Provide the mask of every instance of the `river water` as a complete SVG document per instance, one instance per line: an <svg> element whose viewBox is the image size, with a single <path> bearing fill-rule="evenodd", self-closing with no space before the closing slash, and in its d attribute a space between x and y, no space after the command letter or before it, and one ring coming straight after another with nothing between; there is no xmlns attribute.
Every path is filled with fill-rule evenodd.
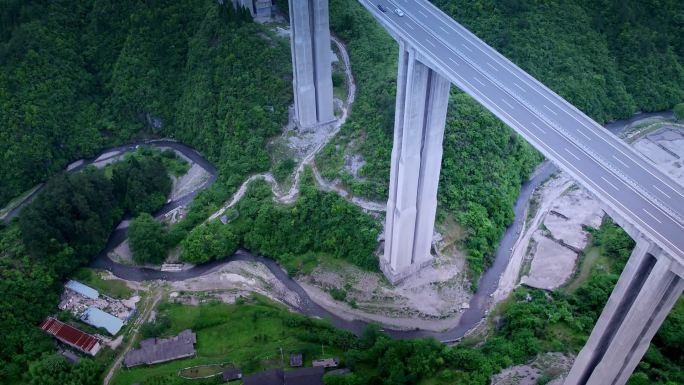
<svg viewBox="0 0 684 385"><path fill-rule="evenodd" d="M112 232L105 247L90 265L95 268L107 269L120 278L133 281L158 280L179 281L203 275L231 261L250 261L263 263L288 289L296 293L301 300L296 310L305 315L328 319L334 325L359 335L368 324L363 321L348 321L328 311L313 301L302 287L285 272L274 260L253 254L246 250L241 249L231 256L218 261L214 261L182 271L174 272L163 272L159 270L120 264L110 259L107 255L126 239L126 227ZM514 206L515 221L506 229L496 253L494 263L483 275L479 282L478 289L471 299L470 306L462 315L456 327L445 331L438 332L422 330L384 330L395 338L407 338L430 337L446 342L458 340L481 321L490 305L491 296L497 288L500 276L508 264L512 248L523 229L525 208L535 189L558 170L552 163L546 161L539 166L530 180L523 184L520 194ZM186 195L168 203L153 214L157 216L162 215L180 206L188 205L200 191L209 187L215 182L217 175L215 167L191 147L171 140L154 140L133 143L102 151L99 155L118 150L121 154L135 151L137 147L143 145L174 149L202 167L210 174L210 178L201 186ZM618 136L627 127L635 121L652 117L672 117L672 111L654 113L638 114L631 118L610 123L604 126ZM17 216L21 208L31 201L42 189L39 189L8 215L7 221ZM84 161L69 171L74 173L95 162L97 157Z"/></svg>

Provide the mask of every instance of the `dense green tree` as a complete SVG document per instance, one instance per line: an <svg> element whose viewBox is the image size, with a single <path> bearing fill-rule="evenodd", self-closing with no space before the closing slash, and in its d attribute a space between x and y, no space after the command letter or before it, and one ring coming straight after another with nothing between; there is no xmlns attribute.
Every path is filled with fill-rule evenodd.
<svg viewBox="0 0 684 385"><path fill-rule="evenodd" d="M83 358L76 364L69 363L63 356L56 354L51 354L43 357L39 360L34 362L29 366L28 377L30 385L94 385L99 383L99 374L102 369L96 362L88 358Z"/></svg>
<svg viewBox="0 0 684 385"><path fill-rule="evenodd" d="M171 190L172 183L161 160L155 157L147 158L140 160L134 156L129 156L124 161L113 164L112 181L114 188L114 194L119 201L124 203L122 209L135 215L142 212L151 212L157 208L162 206Z"/></svg>
<svg viewBox="0 0 684 385"><path fill-rule="evenodd" d="M365 269L375 270L379 267L374 252L377 245L378 226L375 220L336 194L329 192L321 192L316 189L311 170L307 168L301 179L301 189L299 198L293 206L278 205L273 202L270 187L266 184L254 184L236 207L240 214L238 219L228 224L241 238L242 245L251 250L276 259L287 266L291 274L295 274L307 261L314 262L313 253L324 253L337 258L346 260Z"/></svg>
<svg viewBox="0 0 684 385"><path fill-rule="evenodd" d="M440 178L439 199L440 216L453 214L465 230L465 246L467 250L472 281L476 283L480 273L488 266L491 255L505 228L513 219L512 207L522 183L541 159L540 155L502 123L467 96L454 90L451 98L444 143L444 153ZM359 4L346 0L333 0L331 4L331 29L345 40L351 57L358 90L358 96L349 119L336 139L331 142L315 160L324 177L331 179L340 177L352 194L383 200L387 197L394 116L396 65L397 45ZM358 171L363 180L354 180L345 172L345 154L351 151L360 152L367 163Z"/></svg>
<svg viewBox="0 0 684 385"><path fill-rule="evenodd" d="M182 249L181 260L195 264L199 264L207 262L213 259L217 259L231 255L237 250L238 242L238 238L233 232L231 228L217 221L214 221L197 227L191 231L187 238L185 238L181 244Z"/></svg>
<svg viewBox="0 0 684 385"><path fill-rule="evenodd" d="M296 165L295 161L291 158L280 161L274 168L273 173L274 178L280 183L282 183L289 176L294 172Z"/></svg>
<svg viewBox="0 0 684 385"><path fill-rule="evenodd" d="M143 213L131 221L128 230L128 237L134 261L140 264L158 264L164 261L167 255L167 245L166 232L163 224L157 221L149 214Z"/></svg>
<svg viewBox="0 0 684 385"><path fill-rule="evenodd" d="M33 203L23 210L19 221L23 240L35 256L51 256L60 252L66 244L71 247L80 261L95 255L110 233L115 221L122 213L114 194L112 185L101 170L89 168L84 171L74 174L62 174L50 180Z"/></svg>
<svg viewBox="0 0 684 385"><path fill-rule="evenodd" d="M264 143L286 122L291 96L289 43L266 27L248 22L251 18L246 10L234 11L229 1L222 5L210 0L150 1L140 3L129 0L81 2L59 0L52 2L5 2L0 9L0 105L4 113L0 115L0 177L0 205L65 167L70 161L95 155L98 149L142 136L171 136L191 144L216 163L221 172L219 183L234 187L250 172L266 170L270 164Z"/></svg>
<svg viewBox="0 0 684 385"><path fill-rule="evenodd" d="M39 360L43 353L54 350L54 345L49 336L36 327L45 316L54 312L63 288L63 283L77 268L96 256L105 244L109 235L125 213L125 189L119 189L113 184L114 178L108 179L104 170L87 167L84 171L73 174L59 174L50 179L34 201L23 210L18 221L0 230L0 291L4 294L0 303L0 330L12 332L0 333L0 382L5 383L7 379L15 380L26 374L29 362ZM48 359L43 363L35 363L34 382L47 371L54 365L55 376L59 375L66 384L88 384L91 378L98 378L92 372L92 366L85 362L82 370L71 369L63 373L58 359ZM120 168L119 172L130 177L121 180L137 185L144 185L144 173L132 173ZM147 197L159 192L147 189L139 198L147 202ZM137 167L148 163L149 158L143 157L137 161ZM120 167L134 167L135 162L122 162ZM161 170L161 177L168 179L166 170Z"/></svg>
<svg viewBox="0 0 684 385"><path fill-rule="evenodd" d="M675 118L679 121L680 121L684 120L684 103L680 103L675 106L674 109Z"/></svg>

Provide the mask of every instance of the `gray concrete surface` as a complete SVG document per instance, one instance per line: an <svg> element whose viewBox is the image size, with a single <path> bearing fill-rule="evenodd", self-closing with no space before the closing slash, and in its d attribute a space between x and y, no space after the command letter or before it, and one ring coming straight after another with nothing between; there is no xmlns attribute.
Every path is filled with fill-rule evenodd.
<svg viewBox="0 0 684 385"><path fill-rule="evenodd" d="M295 99L295 114L300 128L309 129L334 120L331 54L328 9L328 0L315 0L311 1L289 0L289 7L292 36L291 41L293 74L293 83Z"/></svg>
<svg viewBox="0 0 684 385"><path fill-rule="evenodd" d="M624 385L647 349L652 338L684 289L684 281L671 271L674 261L646 239L640 238L621 276L593 330L589 339L578 356L564 384L569 385Z"/></svg>
<svg viewBox="0 0 684 385"><path fill-rule="evenodd" d="M448 80L426 66L417 59L415 50L400 42L397 98L395 116L394 139L391 161L390 191L387 207L384 254L381 260L381 268L390 281L396 283L409 274L429 262L437 203L437 192L442 154L442 142L448 104L450 84Z"/></svg>
<svg viewBox="0 0 684 385"><path fill-rule="evenodd" d="M638 232L646 235L680 263L684 262L684 189L645 158L542 84L527 74L427 1L389 0L359 1L396 37L417 50L421 61L444 76L474 98L512 128L597 197L615 217L626 222ZM406 13L403 17L390 10L400 8ZM380 3L391 11L384 13L377 8Z"/></svg>

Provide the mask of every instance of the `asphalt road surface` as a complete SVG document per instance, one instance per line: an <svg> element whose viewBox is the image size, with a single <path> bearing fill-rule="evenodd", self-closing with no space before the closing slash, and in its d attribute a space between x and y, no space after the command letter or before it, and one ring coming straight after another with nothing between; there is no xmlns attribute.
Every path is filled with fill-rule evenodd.
<svg viewBox="0 0 684 385"><path fill-rule="evenodd" d="M656 168L653 164L622 141L512 63L426 0L359 0L392 34L405 41L419 53L420 59L474 98L516 131L556 164L616 211L679 262L684 264L684 187ZM393 11L398 8L404 12L402 17ZM383 13L379 8L379 3L389 11Z"/></svg>

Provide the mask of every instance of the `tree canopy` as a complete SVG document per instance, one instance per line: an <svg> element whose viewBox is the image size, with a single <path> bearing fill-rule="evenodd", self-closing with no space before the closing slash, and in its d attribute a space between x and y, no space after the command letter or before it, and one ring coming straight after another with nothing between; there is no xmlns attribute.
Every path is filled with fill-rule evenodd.
<svg viewBox="0 0 684 385"><path fill-rule="evenodd" d="M153 157L143 157L134 161L124 161L112 167L120 175L126 175L126 178L107 177L108 171L91 167L73 174L59 174L50 179L32 203L22 210L18 222L0 230L0 291L4 294L0 303L0 330L6 331L0 334L0 382L10 379L18 379L26 374L32 383L90 384L101 368L92 366L87 360L75 368L65 363L60 355L44 357L44 353L52 351L54 347L49 336L36 327L44 317L55 312L64 281L79 267L93 259L105 245L110 233L127 212L141 209L156 210L158 206L146 205L143 209L127 201L133 186L146 186L136 195L140 202L155 202L154 197L162 193L151 188L167 186L170 182L166 170L162 168L161 177L151 164L159 161ZM166 178L165 182L157 184L147 178ZM126 186L118 186L119 182L126 182ZM145 173L154 172L154 177Z"/></svg>
<svg viewBox="0 0 684 385"><path fill-rule="evenodd" d="M0 205L65 168L67 164L80 158L94 156L98 150L139 137L162 136L177 138L196 148L216 164L220 172L219 184L233 189L248 173L267 170L270 164L265 145L267 138L277 133L287 118L287 106L292 102L289 43L267 28L250 22L244 11L235 12L230 1L218 3L210 0L148 1L119 0L26 2L7 0L0 9L0 103L3 113L0 117Z"/></svg>
<svg viewBox="0 0 684 385"><path fill-rule="evenodd" d="M164 225L156 220L149 214L143 213L131 221L128 230L128 237L134 261L139 264L158 264L164 261L167 255L167 240Z"/></svg>

